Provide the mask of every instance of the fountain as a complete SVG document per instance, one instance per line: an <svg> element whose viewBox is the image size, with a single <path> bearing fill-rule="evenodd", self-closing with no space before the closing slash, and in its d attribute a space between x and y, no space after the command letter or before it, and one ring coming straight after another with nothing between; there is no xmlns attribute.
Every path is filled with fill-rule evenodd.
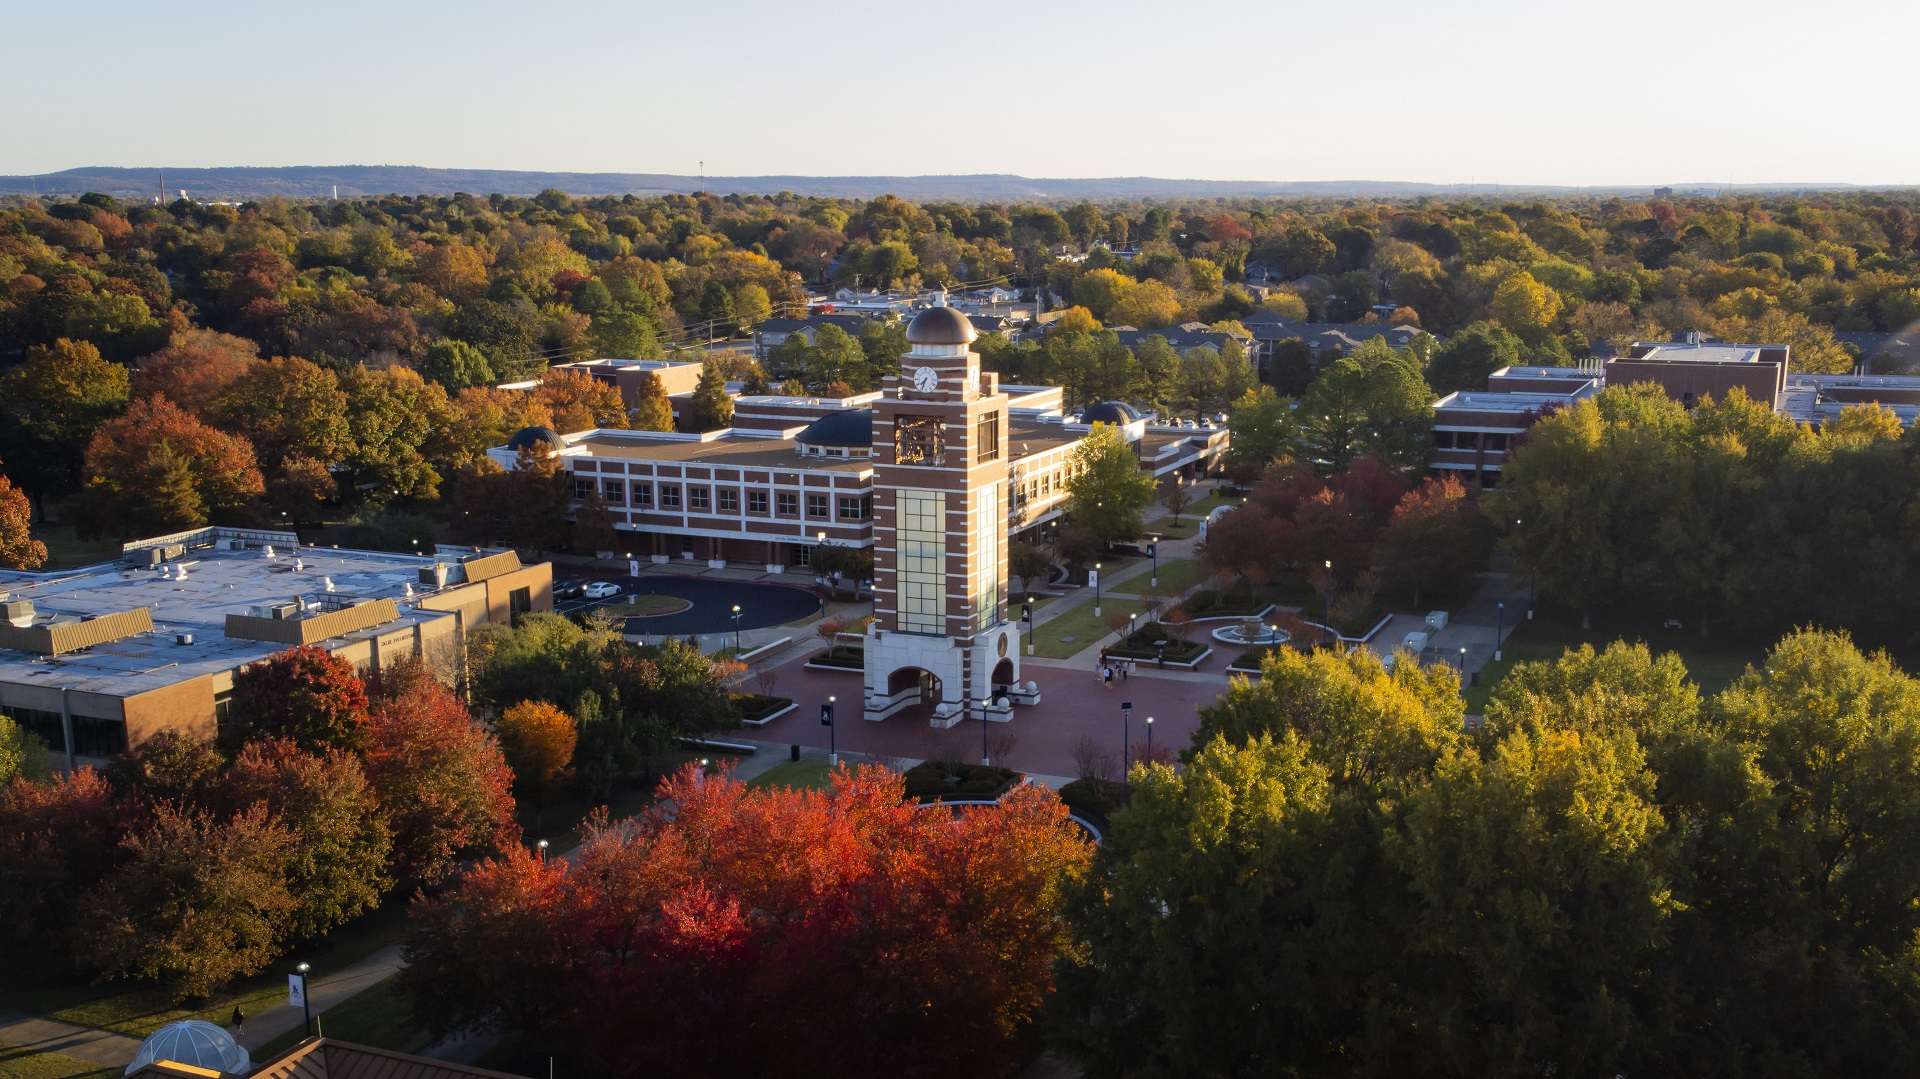
<svg viewBox="0 0 1920 1079"><path fill-rule="evenodd" d="M1267 645L1276 646L1288 643L1292 638L1291 634L1276 627L1262 624L1257 618L1247 618L1236 624L1226 626L1213 630L1212 635L1217 641L1237 645Z"/></svg>

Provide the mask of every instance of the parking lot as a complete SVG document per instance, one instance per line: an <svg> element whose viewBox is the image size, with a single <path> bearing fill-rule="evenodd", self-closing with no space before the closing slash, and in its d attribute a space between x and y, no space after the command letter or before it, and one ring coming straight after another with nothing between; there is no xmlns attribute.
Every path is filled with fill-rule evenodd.
<svg viewBox="0 0 1920 1079"><path fill-rule="evenodd" d="M708 634L733 630L735 625L732 609L737 604L741 609L739 627L744 630L780 625L817 615L824 607L822 599L809 589L789 585L689 577L648 576L643 578L618 575L555 581L557 613L574 614L605 607L621 614L632 596L652 596L683 601L687 606L625 618L624 632L635 635ZM620 586L621 595L599 599L561 595L571 585L581 585L600 580Z"/></svg>

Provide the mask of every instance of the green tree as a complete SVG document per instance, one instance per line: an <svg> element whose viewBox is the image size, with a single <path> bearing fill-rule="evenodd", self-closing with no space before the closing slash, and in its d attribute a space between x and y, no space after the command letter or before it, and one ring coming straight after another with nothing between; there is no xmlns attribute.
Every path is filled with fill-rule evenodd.
<svg viewBox="0 0 1920 1079"><path fill-rule="evenodd" d="M709 365L704 368L691 396L687 425L691 430L705 432L730 426L733 418L733 406L731 398L726 394L724 378L715 366Z"/></svg>
<svg viewBox="0 0 1920 1079"><path fill-rule="evenodd" d="M0 790L4 790L16 777L36 782L50 778L52 771L45 744L36 736L6 716L0 715Z"/></svg>
<svg viewBox="0 0 1920 1079"><path fill-rule="evenodd" d="M490 385L496 380L485 355L481 350L463 341L448 338L430 346L420 365L420 371L425 377L453 393L470 386Z"/></svg>
<svg viewBox="0 0 1920 1079"><path fill-rule="evenodd" d="M1291 457L1298 451L1299 435L1292 401L1277 395L1271 387L1262 386L1250 390L1237 400L1228 416L1228 428L1231 435L1230 452L1232 457L1249 462L1261 469L1276 460Z"/></svg>
<svg viewBox="0 0 1920 1079"><path fill-rule="evenodd" d="M1424 466L1432 417L1432 391L1406 361L1385 350L1390 358L1349 357L1333 361L1317 378L1298 408L1305 448L1330 471L1342 471L1359 455L1371 452L1391 464L1407 470Z"/></svg>
<svg viewBox="0 0 1920 1079"><path fill-rule="evenodd" d="M672 409L659 379L650 372L642 372L637 392L638 402L629 413L629 425L631 429L643 431L671 431L675 428Z"/></svg>
<svg viewBox="0 0 1920 1079"><path fill-rule="evenodd" d="M1494 371L1523 362L1523 342L1505 327L1484 322L1477 322L1448 337L1436 350L1430 370L1430 380L1436 393L1444 394L1459 391L1482 391L1487 389L1487 379Z"/></svg>
<svg viewBox="0 0 1920 1079"><path fill-rule="evenodd" d="M1076 524L1089 528L1105 544L1138 537L1143 527L1143 510L1154 503L1155 487L1153 478L1141 470L1139 460L1119 426L1096 423L1071 455L1071 473L1067 481L1070 514Z"/></svg>
<svg viewBox="0 0 1920 1079"><path fill-rule="evenodd" d="M699 299L698 312L701 320L712 324L712 331L716 336L727 337L738 329L738 319L732 296L723 283L716 279L708 281Z"/></svg>
<svg viewBox="0 0 1920 1079"><path fill-rule="evenodd" d="M44 519L46 494L76 490L83 452L95 432L123 410L129 399L129 379L125 367L103 360L93 343L61 339L50 346L28 348L25 362L0 377L0 458L9 462L11 474L36 501Z"/></svg>
<svg viewBox="0 0 1920 1079"><path fill-rule="evenodd" d="M596 315L590 327L590 336L596 351L602 357L633 359L659 359L663 354L653 322L638 313L630 311L614 311L603 315Z"/></svg>
<svg viewBox="0 0 1920 1079"><path fill-rule="evenodd" d="M214 418L220 425L245 435L263 460L274 461L299 455L329 466L343 462L354 447L348 413L348 398L334 373L296 356L257 363L230 384L214 404Z"/></svg>

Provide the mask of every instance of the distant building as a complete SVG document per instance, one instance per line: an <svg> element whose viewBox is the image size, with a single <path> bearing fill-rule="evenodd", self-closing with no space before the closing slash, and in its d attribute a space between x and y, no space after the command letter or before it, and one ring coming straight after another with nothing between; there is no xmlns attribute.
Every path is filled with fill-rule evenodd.
<svg viewBox="0 0 1920 1079"><path fill-rule="evenodd" d="M210 741L226 716L235 671L294 645L316 645L371 673L402 657L421 657L451 680L460 677L463 634L474 625L552 607L550 564L523 566L513 551L444 547L419 555L302 546L293 532L212 527L128 543L119 561L45 574L0 570L0 711L36 734L69 766L121 754L163 729Z"/></svg>
<svg viewBox="0 0 1920 1079"><path fill-rule="evenodd" d="M606 358L580 361L557 365L552 370L583 372L598 381L615 387L620 391L624 405L630 410L639 404L640 387L645 375L651 374L658 380L664 393L669 396L691 394L697 384L704 367L702 360L638 360Z"/></svg>
<svg viewBox="0 0 1920 1079"><path fill-rule="evenodd" d="M828 325L836 326L852 337L858 337L867 322L878 316L868 314L835 312L810 315L803 319L771 318L763 321L754 328L754 354L756 359L764 361L769 353L795 334L806 339L809 345L814 344L819 330Z"/></svg>
<svg viewBox="0 0 1920 1079"><path fill-rule="evenodd" d="M1506 389L1448 394L1435 404L1430 467L1435 475L1454 475L1465 483L1490 488L1499 486L1508 454L1534 422L1598 393L1601 387L1597 378L1565 379L1563 386L1544 392L1517 392ZM1495 374L1540 370L1507 368ZM1520 384L1523 378L1517 374L1504 385Z"/></svg>
<svg viewBox="0 0 1920 1079"><path fill-rule="evenodd" d="M1609 386L1651 383L1659 385L1672 398L1688 407L1706 398L1723 399L1734 387L1744 390L1750 399L1777 406L1785 389L1789 363L1789 346L1716 343L1695 332L1680 341L1667 343L1635 342L1624 354L1605 361L1605 383Z"/></svg>

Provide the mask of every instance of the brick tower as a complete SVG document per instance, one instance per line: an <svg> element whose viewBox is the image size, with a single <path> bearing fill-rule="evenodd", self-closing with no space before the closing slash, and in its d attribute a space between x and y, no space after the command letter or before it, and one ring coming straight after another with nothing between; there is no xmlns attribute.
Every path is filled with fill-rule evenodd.
<svg viewBox="0 0 1920 1079"><path fill-rule="evenodd" d="M865 718L876 720L931 703L931 724L947 728L966 718L1003 721L1011 717L1007 703L1019 678L1018 628L1006 619L1008 401L994 373L982 373L970 345L977 335L968 319L942 303L918 313L907 329L908 352L899 375L882 379L883 398L873 404L875 554L874 621L865 644Z"/></svg>

